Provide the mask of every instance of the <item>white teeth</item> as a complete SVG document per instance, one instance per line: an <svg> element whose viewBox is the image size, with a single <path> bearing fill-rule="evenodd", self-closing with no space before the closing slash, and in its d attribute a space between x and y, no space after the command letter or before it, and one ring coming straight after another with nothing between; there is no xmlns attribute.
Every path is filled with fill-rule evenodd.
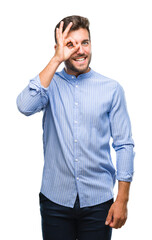
<svg viewBox="0 0 152 240"><path fill-rule="evenodd" d="M79 58L81 59L76 59L76 61L84 61L86 59L84 58Z"/></svg>

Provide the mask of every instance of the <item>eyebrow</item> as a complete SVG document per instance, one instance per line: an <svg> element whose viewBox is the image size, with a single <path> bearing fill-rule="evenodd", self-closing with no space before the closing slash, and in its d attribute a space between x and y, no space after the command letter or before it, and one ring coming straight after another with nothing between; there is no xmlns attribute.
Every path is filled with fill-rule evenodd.
<svg viewBox="0 0 152 240"><path fill-rule="evenodd" d="M82 40L82 42L89 41L91 41L89 39L86 39Z"/></svg>

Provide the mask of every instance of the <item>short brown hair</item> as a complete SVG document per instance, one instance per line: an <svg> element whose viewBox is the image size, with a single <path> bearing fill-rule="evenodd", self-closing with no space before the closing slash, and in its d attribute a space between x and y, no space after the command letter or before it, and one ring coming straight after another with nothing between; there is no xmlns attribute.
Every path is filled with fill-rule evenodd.
<svg viewBox="0 0 152 240"><path fill-rule="evenodd" d="M55 36L55 41L57 44L56 33L56 28L59 28L61 21L65 22L64 23L63 28L63 32L71 21L72 23L73 21L73 24L70 30L71 31L77 30L81 28L87 29L87 30L89 34L89 38L90 40L90 35L89 24L90 24L88 19L87 18L75 15L71 15L73 16L69 16L64 18L56 25L54 34Z"/></svg>

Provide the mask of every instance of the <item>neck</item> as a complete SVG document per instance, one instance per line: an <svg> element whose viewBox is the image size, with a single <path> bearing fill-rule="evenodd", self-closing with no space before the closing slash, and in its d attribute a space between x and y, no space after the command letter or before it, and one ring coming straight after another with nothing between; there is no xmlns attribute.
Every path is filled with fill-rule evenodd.
<svg viewBox="0 0 152 240"><path fill-rule="evenodd" d="M70 69L66 67L65 66L65 70L67 74L76 76L77 77L81 74L89 72L91 70L89 66L88 69L84 71L80 72L73 71Z"/></svg>

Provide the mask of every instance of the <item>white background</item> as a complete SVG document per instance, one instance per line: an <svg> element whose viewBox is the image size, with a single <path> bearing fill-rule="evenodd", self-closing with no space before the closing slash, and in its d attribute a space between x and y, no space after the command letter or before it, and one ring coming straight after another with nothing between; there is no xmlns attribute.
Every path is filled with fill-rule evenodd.
<svg viewBox="0 0 152 240"><path fill-rule="evenodd" d="M152 9L150 0L126 0L111 0L99 1L95 0L91 1L82 0L72 1L67 0L63 1L31 0L22 1L16 0L7 0L0 3L0 90L0 104L1 108L0 127L1 146L0 157L0 239L5 240L15 239L16 240L41 240L41 222L39 210L39 201L38 196L40 188L43 164L42 131L42 112L34 115L30 117L26 117L18 112L16 105L16 100L17 96L26 86L31 78L38 74L46 65L54 53L54 26L64 17L75 14L84 16L89 18L91 25L90 25L92 41L92 58L91 67L102 74L119 81L125 91L128 109L132 125L133 138L135 142L135 169L134 180L131 186L128 219L125 226L118 230L113 231L113 240L144 239L151 239L151 215L152 211L151 200L151 194L152 158L151 149L152 117L151 113L152 93L151 80L152 82L152 37L151 33L152 25ZM113 160L116 156L112 150ZM115 197L117 192L117 184L115 190Z"/></svg>

